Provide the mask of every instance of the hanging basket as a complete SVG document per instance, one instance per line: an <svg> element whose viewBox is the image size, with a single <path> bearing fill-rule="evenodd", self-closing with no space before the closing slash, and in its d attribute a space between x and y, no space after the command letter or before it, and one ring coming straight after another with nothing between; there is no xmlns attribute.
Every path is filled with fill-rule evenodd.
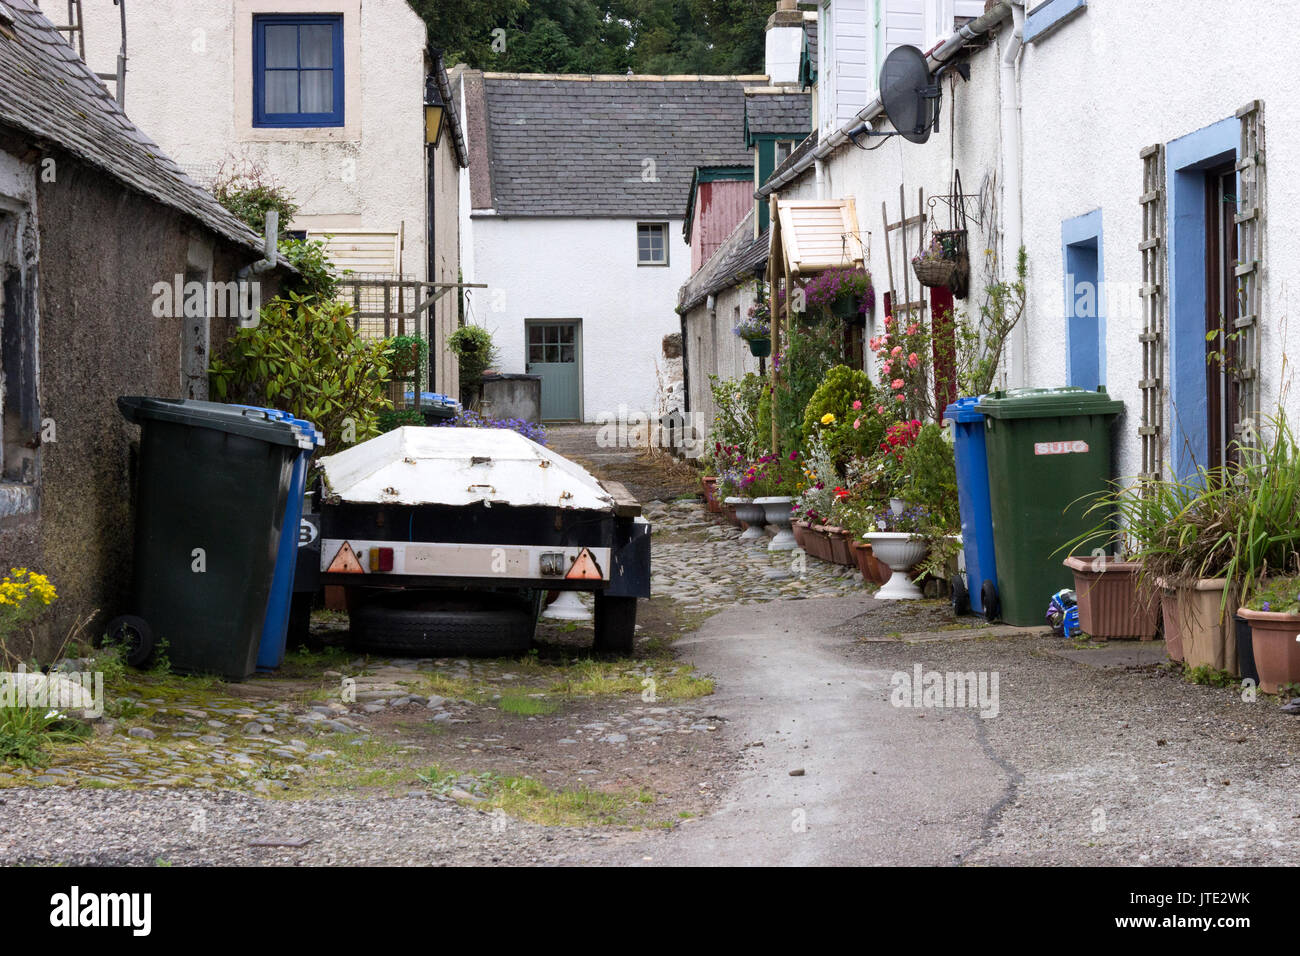
<svg viewBox="0 0 1300 956"><path fill-rule="evenodd" d="M761 338L751 338L747 340L751 355L761 358L771 355L771 341L769 337L763 337Z"/></svg>
<svg viewBox="0 0 1300 956"><path fill-rule="evenodd" d="M918 258L912 260L913 271L921 285L927 287L936 287L949 285L956 271L957 265L956 261L939 258Z"/></svg>

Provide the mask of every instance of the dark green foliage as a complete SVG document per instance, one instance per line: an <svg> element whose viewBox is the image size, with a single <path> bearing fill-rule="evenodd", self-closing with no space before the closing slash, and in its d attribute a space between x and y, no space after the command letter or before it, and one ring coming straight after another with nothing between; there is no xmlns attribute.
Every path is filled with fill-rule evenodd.
<svg viewBox="0 0 1300 956"><path fill-rule="evenodd" d="M463 61L476 68L502 72L678 74L683 73L733 74L762 72L764 61L764 25L775 6L775 0L475 0L471 3L449 3L442 0L411 0L411 5L427 22L431 44L444 48L448 65Z"/></svg>
<svg viewBox="0 0 1300 956"><path fill-rule="evenodd" d="M936 532L957 533L961 528L953 446L947 439L942 426L930 422L922 427L914 443L906 449L903 459L903 471L907 475L901 496L910 504L921 508L927 517L927 524Z"/></svg>
<svg viewBox="0 0 1300 956"><path fill-rule="evenodd" d="M278 239L284 240L290 223L299 208L286 188L275 180L265 168L250 159L224 161L214 178L211 188L214 196L227 210L247 224L252 231L260 236L264 234L267 213L272 210L279 211Z"/></svg>
<svg viewBox="0 0 1300 956"><path fill-rule="evenodd" d="M459 328L448 337L447 346L458 359L461 387L478 384L481 380L483 373L497 361L497 351L492 339L491 333L481 326L467 325Z"/></svg>
<svg viewBox="0 0 1300 956"><path fill-rule="evenodd" d="M397 409L381 412L378 416L378 428L380 432L387 432L403 426L425 426L425 420L421 412L415 409Z"/></svg>
<svg viewBox="0 0 1300 956"><path fill-rule="evenodd" d="M278 245L280 255L299 272L299 276L287 281L287 289L311 300L327 300L335 297L339 281L332 262L328 257L324 243L317 240L282 239Z"/></svg>
<svg viewBox="0 0 1300 956"><path fill-rule="evenodd" d="M840 363L842 354L842 335L839 324L826 322L802 327L791 336L780 358L778 385L773 396L772 408L777 418L778 435L784 451L798 450L804 444L804 412L829 369ZM768 432L760 431L761 439L770 443L770 419Z"/></svg>

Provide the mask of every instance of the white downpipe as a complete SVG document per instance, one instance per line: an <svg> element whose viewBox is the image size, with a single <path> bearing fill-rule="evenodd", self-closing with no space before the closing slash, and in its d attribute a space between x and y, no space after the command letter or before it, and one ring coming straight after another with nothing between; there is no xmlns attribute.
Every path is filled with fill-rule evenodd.
<svg viewBox="0 0 1300 956"><path fill-rule="evenodd" d="M1000 86L1002 146L1002 172L1005 212L1003 218L1003 250L1002 273L1004 281L1014 281L1019 250L1023 243L1023 218L1021 172L1021 118L1018 64L1022 50L1025 13L1023 0L1011 0L1013 28L1002 56L1000 67ZM1027 330L1028 317L1024 316L1014 332L1009 357L1008 381L1013 386L1027 384L1028 335Z"/></svg>
<svg viewBox="0 0 1300 956"><path fill-rule="evenodd" d="M815 195L816 199L821 200L826 198L825 165L823 159L817 158L815 161Z"/></svg>

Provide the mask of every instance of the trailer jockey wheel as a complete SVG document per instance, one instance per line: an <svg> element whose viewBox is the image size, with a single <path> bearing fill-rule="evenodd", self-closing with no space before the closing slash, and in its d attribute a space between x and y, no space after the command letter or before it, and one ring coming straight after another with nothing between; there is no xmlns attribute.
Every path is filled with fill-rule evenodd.
<svg viewBox="0 0 1300 956"><path fill-rule="evenodd" d="M608 596L598 591L595 595L594 620L594 650L603 653L630 655L633 651L637 609L637 598Z"/></svg>

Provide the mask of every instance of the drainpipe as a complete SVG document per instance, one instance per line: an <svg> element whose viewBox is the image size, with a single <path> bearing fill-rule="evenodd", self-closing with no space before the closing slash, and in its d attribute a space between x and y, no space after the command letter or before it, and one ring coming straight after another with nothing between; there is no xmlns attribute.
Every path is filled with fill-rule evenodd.
<svg viewBox="0 0 1300 956"><path fill-rule="evenodd" d="M820 158L816 158L814 162L815 172L815 195L818 200L826 199L825 168L824 161Z"/></svg>
<svg viewBox="0 0 1300 956"><path fill-rule="evenodd" d="M1003 188L1005 210L1003 233L1003 259L1001 271L1005 282L1015 281L1019 250L1023 243L1022 185L1020 172L1021 154L1021 118L1018 64L1022 50L1025 13L1023 0L1011 0L1013 27L1001 59L1000 76ZM1010 356L1010 380L1013 385L1027 385L1028 343L1026 317L1022 318L1014 333Z"/></svg>
<svg viewBox="0 0 1300 956"><path fill-rule="evenodd" d="M278 263L278 249L277 240L278 236L279 214L278 210L267 210L265 222L264 259L242 267L237 273L237 278L244 281L251 275L260 275L274 269Z"/></svg>

